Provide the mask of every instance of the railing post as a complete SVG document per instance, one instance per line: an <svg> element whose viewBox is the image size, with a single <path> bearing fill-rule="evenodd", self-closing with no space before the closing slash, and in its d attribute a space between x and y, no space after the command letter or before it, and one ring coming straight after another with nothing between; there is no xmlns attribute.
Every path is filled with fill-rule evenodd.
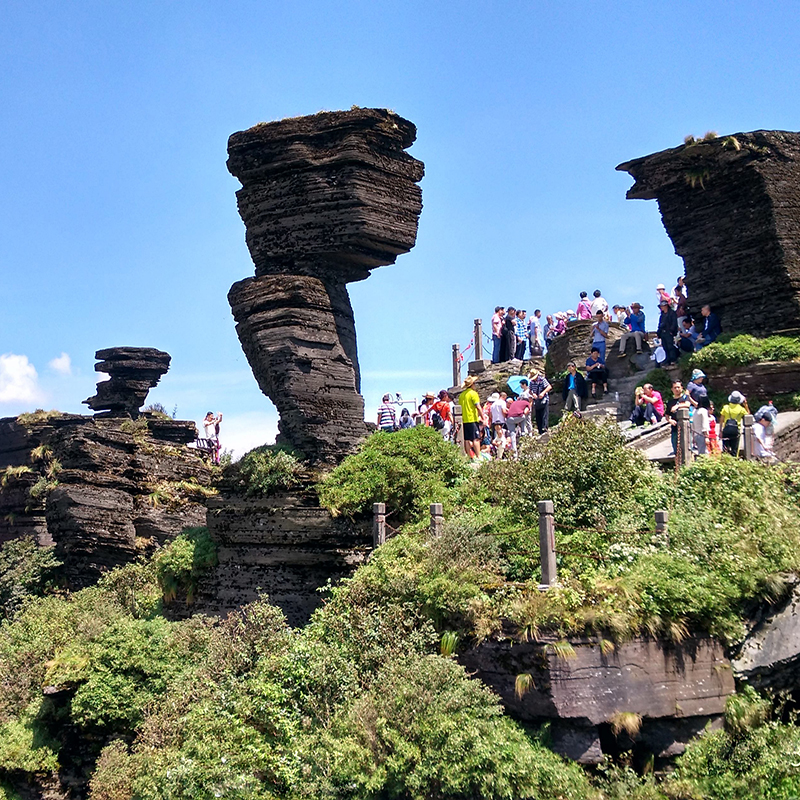
<svg viewBox="0 0 800 800"><path fill-rule="evenodd" d="M455 403L454 408L454 423L456 427L455 434L455 442L462 451L466 453L464 443L463 421L461 405Z"/></svg>
<svg viewBox="0 0 800 800"><path fill-rule="evenodd" d="M669 534L668 530L669 512L666 510L655 510L655 533L662 538L666 544L669 544Z"/></svg>
<svg viewBox="0 0 800 800"><path fill-rule="evenodd" d="M693 457L691 431L691 426L688 408L677 409L676 415L677 425L677 434L676 463L680 466L688 465L692 463Z"/></svg>
<svg viewBox="0 0 800 800"><path fill-rule="evenodd" d="M438 537L441 533L444 519L443 514L443 505L440 503L430 504L430 531L431 537Z"/></svg>
<svg viewBox="0 0 800 800"><path fill-rule="evenodd" d="M482 319L474 319L474 360L483 360L483 344Z"/></svg>
<svg viewBox="0 0 800 800"><path fill-rule="evenodd" d="M461 382L461 363L460 348L458 344L454 344L452 347L452 360L453 358L452 368L453 386L460 386Z"/></svg>
<svg viewBox="0 0 800 800"><path fill-rule="evenodd" d="M386 543L386 507L384 503L373 503L373 547L376 548Z"/></svg>
<svg viewBox="0 0 800 800"><path fill-rule="evenodd" d="M541 590L548 589L556 583L557 579L556 571L554 507L553 500L538 501L539 521L539 530L542 580L539 589Z"/></svg>
<svg viewBox="0 0 800 800"><path fill-rule="evenodd" d="M754 415L746 414L743 420L743 442L744 456L745 460L754 460L754 445L753 441L754 433L753 427L755 422Z"/></svg>

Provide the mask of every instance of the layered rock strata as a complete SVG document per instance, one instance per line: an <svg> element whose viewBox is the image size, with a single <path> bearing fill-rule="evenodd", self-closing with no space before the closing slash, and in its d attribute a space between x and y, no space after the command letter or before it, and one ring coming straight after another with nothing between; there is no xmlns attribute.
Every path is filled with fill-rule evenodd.
<svg viewBox="0 0 800 800"><path fill-rule="evenodd" d="M262 592L268 595L270 602L282 609L291 625L304 625L321 600L318 588L349 574L365 560L372 547L371 525L355 523L345 519L333 519L325 509L320 508L315 493L308 488L301 487L262 498L231 496L209 499L207 522L210 534L218 546L218 566L201 581L195 608L205 613L223 615L257 599Z"/></svg>
<svg viewBox="0 0 800 800"><path fill-rule="evenodd" d="M256 277L236 283L228 294L241 344L262 390L276 404L281 416L278 441L292 445L313 462L334 463L353 450L366 433L356 348L355 324L345 283L365 279L373 268L390 264L414 245L422 200L419 183L425 167L405 152L416 137L415 125L391 112L381 109L355 109L344 112L329 112L259 125L231 136L228 145L228 170L243 183L237 194L239 211L246 227L246 241L256 268Z"/></svg>
<svg viewBox="0 0 800 800"><path fill-rule="evenodd" d="M157 385L162 375L168 371L171 358L168 353L152 348L126 347L115 347L96 351L95 357L101 361L95 365L95 371L108 374L110 379L98 383L96 395L82 402L96 412L104 413L108 416L124 416L137 417L150 389Z"/></svg>
<svg viewBox="0 0 800 800"><path fill-rule="evenodd" d="M726 698L735 691L731 666L720 643L711 639L694 639L675 646L646 639L633 639L604 652L597 642L574 641L568 653L547 642L519 642L488 640L459 657L460 662L499 694L510 714L527 723L551 722L554 750L582 763L599 763L606 752L634 746L623 737L613 737L612 727L621 714L638 714L643 723L635 738L659 759L680 755L688 741L708 724L721 724ZM520 696L516 690L518 675L530 675L529 689Z"/></svg>
<svg viewBox="0 0 800 800"><path fill-rule="evenodd" d="M782 131L758 131L694 142L620 164L616 169L628 172L636 181L627 194L628 199L656 199L666 228L677 254L683 258L692 311L698 312L703 304L710 304L721 320L724 330L764 334L782 330L800 331L800 134Z"/></svg>

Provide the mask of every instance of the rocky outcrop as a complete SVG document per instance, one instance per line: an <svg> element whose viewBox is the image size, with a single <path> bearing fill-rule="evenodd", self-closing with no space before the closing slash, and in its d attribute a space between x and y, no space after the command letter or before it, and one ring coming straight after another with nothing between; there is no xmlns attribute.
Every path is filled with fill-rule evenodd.
<svg viewBox="0 0 800 800"><path fill-rule="evenodd" d="M585 361L591 355L592 337L592 328L593 322L589 320L573 320L568 322L564 333L554 338L550 344L547 351L554 374L559 374L565 371L569 362L574 361L581 372L585 373ZM609 334L607 340L607 361L610 361L611 352L622 333L622 329L618 322L610 322L609 327Z"/></svg>
<svg viewBox="0 0 800 800"><path fill-rule="evenodd" d="M334 518L324 509L320 508L315 493L307 486L293 490L285 490L264 498L231 495L209 501L208 518L209 532L218 545L218 566L201 581L195 609L206 613L222 615L256 599L262 593L283 610L292 625L304 625L321 600L318 589L350 573L365 560L372 547L371 526Z"/></svg>
<svg viewBox="0 0 800 800"><path fill-rule="evenodd" d="M229 137L228 170L243 183L237 194L239 210L246 227L246 241L256 268L256 276L233 285L229 297L243 349L263 392L272 399L281 414L278 442L290 444L313 462L334 463L353 450L366 434L356 348L355 328L346 283L367 278L372 268L390 264L414 245L421 205L422 164L404 152L415 140L415 125L385 109L355 109L344 112L328 112L259 125Z"/></svg>
<svg viewBox="0 0 800 800"><path fill-rule="evenodd" d="M752 628L732 662L734 673L737 679L748 683L759 689L786 690L797 692L800 688L800 590L795 577L795 587L787 600L767 614Z"/></svg>
<svg viewBox="0 0 800 800"><path fill-rule="evenodd" d="M688 741L708 724L720 722L727 697L735 691L731 668L721 645L713 639L693 639L676 646L645 639L635 639L603 650L597 641L574 641L569 645L541 642L513 642L506 640L488 640L458 657L462 664L498 693L510 714L525 723L551 722L554 750L583 763L599 763L605 751L625 744L612 734L612 726L627 714L641 724L634 738L661 759L680 754ZM519 675L530 676L521 684L516 680Z"/></svg>
<svg viewBox="0 0 800 800"><path fill-rule="evenodd" d="M110 378L106 381L101 381L97 386L97 394L82 402L97 412L103 412L109 416L129 416L135 419L139 414L139 409L143 406L149 390L157 385L162 375L168 371L171 357L168 353L151 348L127 347L115 347L97 351L95 357L101 361L95 365L95 371L108 374Z"/></svg>
<svg viewBox="0 0 800 800"><path fill-rule="evenodd" d="M698 313L703 304L709 304L720 317L725 330L762 334L785 330L800 330L800 134L782 131L758 131L696 141L621 164L616 169L628 172L636 181L627 194L628 199L657 199L664 225L678 255L683 257L692 310Z"/></svg>

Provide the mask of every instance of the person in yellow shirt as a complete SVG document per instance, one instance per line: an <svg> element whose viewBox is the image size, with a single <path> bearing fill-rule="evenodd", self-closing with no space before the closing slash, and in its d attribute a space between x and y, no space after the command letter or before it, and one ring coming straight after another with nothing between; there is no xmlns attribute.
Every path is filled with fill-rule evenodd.
<svg viewBox="0 0 800 800"><path fill-rule="evenodd" d="M750 413L745 397L739 391L734 391L729 395L727 404L723 406L720 412L720 421L722 428L722 445L724 451L734 456L738 454L740 438L741 423L745 416Z"/></svg>
<svg viewBox="0 0 800 800"><path fill-rule="evenodd" d="M463 383L464 388L459 395L458 402L461 407L464 436L464 444L466 455L471 459L479 459L481 454L480 443L480 420L481 408L479 395L473 388L476 379L472 376L468 376Z"/></svg>

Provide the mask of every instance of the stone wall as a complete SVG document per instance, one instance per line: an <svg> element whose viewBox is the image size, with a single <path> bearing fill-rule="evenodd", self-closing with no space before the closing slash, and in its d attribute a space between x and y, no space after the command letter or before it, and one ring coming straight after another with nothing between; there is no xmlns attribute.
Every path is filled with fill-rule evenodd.
<svg viewBox="0 0 800 800"><path fill-rule="evenodd" d="M628 199L657 199L665 228L678 255L683 257L692 310L698 313L703 304L710 304L720 317L725 331L762 334L785 330L800 330L800 134L782 131L757 131L695 142L620 164L616 169L628 172L636 181L627 194Z"/></svg>
<svg viewBox="0 0 800 800"><path fill-rule="evenodd" d="M405 152L417 135L413 124L388 110L356 108L346 112L328 112L259 125L229 137L228 170L243 183L236 195L256 276L234 284L229 295L240 341L262 391L273 400L280 413L278 442L290 444L312 462L334 464L354 450L366 434L353 317L346 283L367 278L372 268L390 264L414 245L421 206L420 182L425 167Z"/></svg>

